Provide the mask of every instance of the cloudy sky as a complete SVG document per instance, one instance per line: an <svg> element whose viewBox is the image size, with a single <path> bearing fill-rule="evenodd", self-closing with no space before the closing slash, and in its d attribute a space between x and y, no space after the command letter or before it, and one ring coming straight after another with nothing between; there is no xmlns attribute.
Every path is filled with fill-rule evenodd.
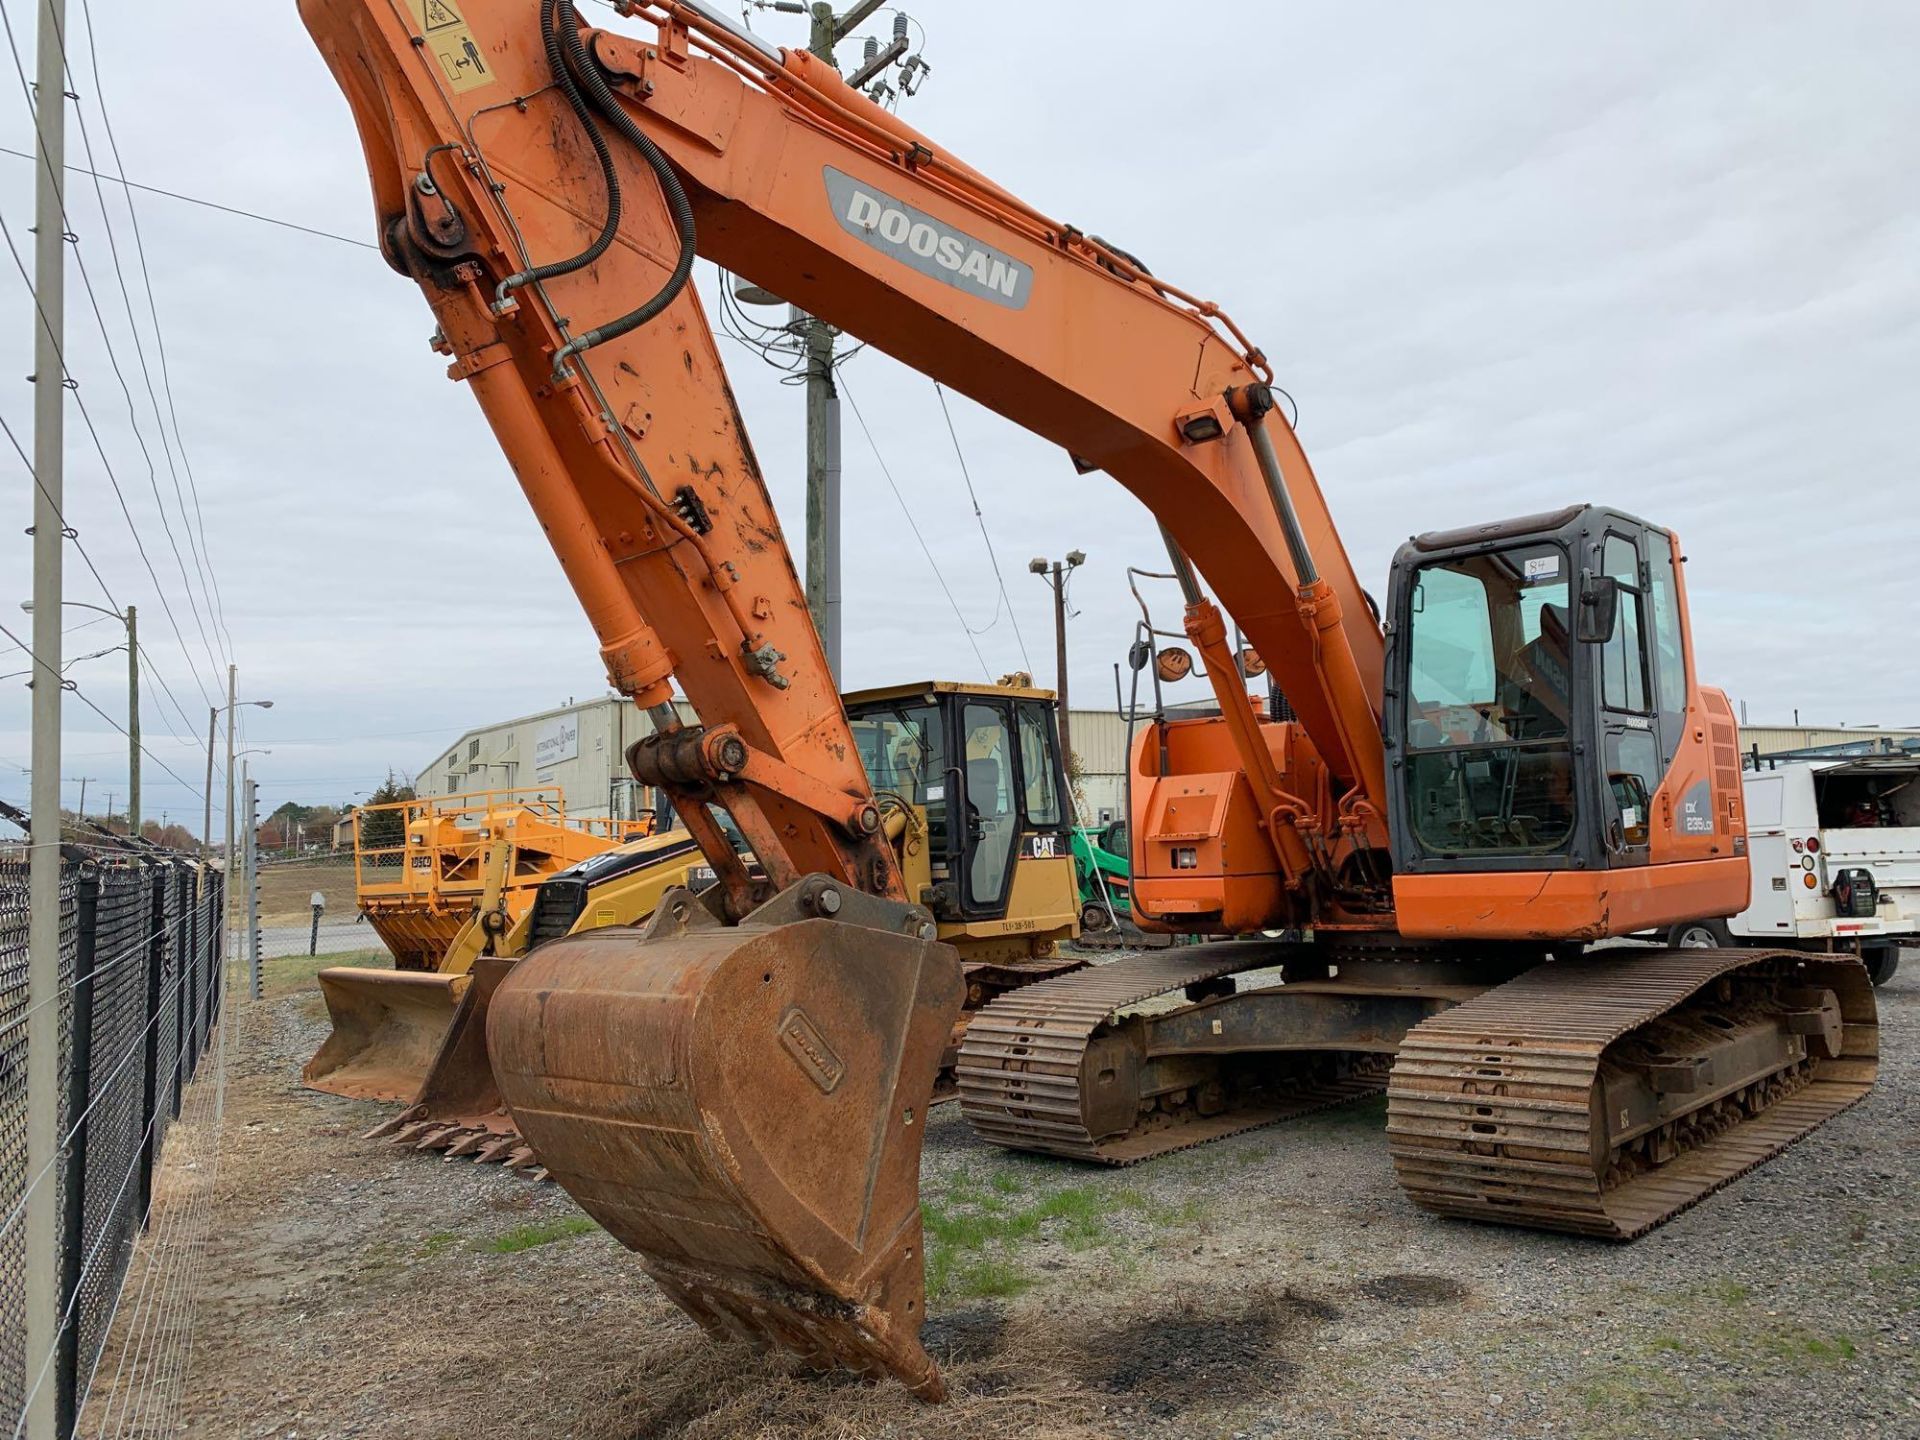
<svg viewBox="0 0 1920 1440"><path fill-rule="evenodd" d="M912 0L933 75L904 113L939 142L1051 213L1116 240L1184 287L1224 302L1272 358L1364 583L1381 591L1392 549L1411 532L1587 500L1612 502L1678 529L1686 542L1701 671L1762 720L1920 724L1912 617L1920 608L1920 493L1913 456L1920 359L1920 89L1911 82L1920 11L1906 4L1393 5L1228 3L1001 6ZM69 270L70 365L100 444L71 408L67 514L116 603L136 602L154 668L143 712L150 749L147 814L197 812L200 732L231 653L244 695L277 702L245 721L266 803L336 801L425 762L464 728L601 692L595 644L476 409L426 347L429 312L369 249L139 193L138 243L124 193L75 177L68 208L94 294ZM1115 485L960 397L953 417L1015 609L1006 617L931 382L868 350L844 377L959 606L922 569L898 504L851 413L846 424L847 682L980 675L966 625L991 669L1051 671L1049 597L1025 561L1082 547L1091 558L1073 586L1072 682L1082 703L1108 698L1133 617L1122 570L1162 560L1147 513ZM115 169L107 122L128 178L365 241L373 237L367 189L349 113L286 0L73 1L73 160ZM745 414L791 534L801 527L803 400L747 349L728 351ZM31 309L26 285L0 256L0 418L30 444ZM31 480L1 448L0 624L26 638ZM124 741L69 696L65 802L125 792ZM28 696L17 676L0 682L0 798L25 801ZM0 154L0 214L23 257L31 247L32 162ZM116 717L125 711L122 655L75 664L79 691ZM27 103L11 77L0 83L0 145L32 150ZM30 72L32 0L2 0ZM108 603L80 556L68 555L69 595ZM801 18L763 13L754 22L771 40L801 43ZM69 655L114 644L110 620L68 636Z"/></svg>

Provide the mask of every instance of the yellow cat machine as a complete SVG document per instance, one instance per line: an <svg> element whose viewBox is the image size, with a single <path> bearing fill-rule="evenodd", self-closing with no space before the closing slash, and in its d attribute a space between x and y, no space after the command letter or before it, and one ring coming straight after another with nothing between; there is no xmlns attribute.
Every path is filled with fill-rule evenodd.
<svg viewBox="0 0 1920 1440"><path fill-rule="evenodd" d="M934 916L939 938L961 954L967 999L946 1047L934 1101L955 1097L954 1068L969 1016L1007 991L1077 969L1085 962L1058 954L1059 943L1077 935L1077 893L1054 696L1025 684L970 685L928 682L860 692L843 697L860 758L872 782L881 820L906 882ZM463 957L457 1010L438 1049L418 1050L419 1030L407 1035L424 1076L406 1109L370 1130L368 1137L545 1174L500 1101L485 1049L486 1018L494 991L519 958L552 939L646 920L674 885L698 891L713 883L714 874L687 831L677 829L594 857L542 880L525 915L482 953ZM723 811L713 818L749 869L755 862Z"/></svg>
<svg viewBox="0 0 1920 1440"><path fill-rule="evenodd" d="M475 792L371 806L356 812L356 903L394 958L395 968L329 967L317 976L333 1029L302 1073L308 1087L357 1098L404 1100L415 1094L464 992L471 962L526 916L543 880L631 839L644 845L653 821L568 816L563 790L548 788Z"/></svg>

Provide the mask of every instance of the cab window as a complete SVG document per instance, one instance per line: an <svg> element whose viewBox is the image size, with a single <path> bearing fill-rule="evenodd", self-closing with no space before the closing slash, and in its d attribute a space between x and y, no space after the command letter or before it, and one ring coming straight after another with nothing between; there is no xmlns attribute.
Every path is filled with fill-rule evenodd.
<svg viewBox="0 0 1920 1440"><path fill-rule="evenodd" d="M1024 703L1017 710L1026 821L1030 827L1045 829L1060 826L1063 818L1051 740L1051 731L1045 710L1040 705Z"/></svg>
<svg viewBox="0 0 1920 1440"><path fill-rule="evenodd" d="M1470 852L1539 853L1562 847L1573 831L1574 814L1570 731L1573 701L1574 656L1570 623L1570 562L1557 544L1542 543L1432 563L1418 572L1410 595L1406 744L1413 827L1423 848L1446 855Z"/></svg>
<svg viewBox="0 0 1920 1440"><path fill-rule="evenodd" d="M1663 759L1669 763L1680 741L1687 696L1684 645L1678 605L1677 581L1670 537L1655 531L1648 534L1651 550L1649 599L1651 603L1656 702L1661 724Z"/></svg>
<svg viewBox="0 0 1920 1440"><path fill-rule="evenodd" d="M1637 550L1632 538L1609 534L1604 541L1602 561L1604 572L1619 584L1619 608L1614 633L1602 650L1602 702L1605 708L1635 713L1650 713L1646 644L1645 595L1641 584Z"/></svg>

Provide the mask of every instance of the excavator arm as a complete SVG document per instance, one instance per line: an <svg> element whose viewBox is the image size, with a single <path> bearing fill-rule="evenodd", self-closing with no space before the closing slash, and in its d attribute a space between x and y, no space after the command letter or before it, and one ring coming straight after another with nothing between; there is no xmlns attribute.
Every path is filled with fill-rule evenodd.
<svg viewBox="0 0 1920 1440"><path fill-rule="evenodd" d="M1366 830L1383 845L1384 776L1378 725L1382 642L1306 458L1272 403L1267 362L1220 310L1151 275L1143 261L1028 206L851 89L811 54L775 50L697 5L626 6L654 32L631 36L581 27L572 0L303 0L302 11L353 105L367 155L386 257L421 283L441 325L434 341L480 400L598 635L612 684L676 731L665 702L674 679L707 725L639 746L635 773L669 791L724 874L733 857L699 812L709 799L732 811L776 887L821 872L872 893L905 898L761 475L687 270L695 253L708 257L1062 446L1080 468L1108 472L1158 516L1185 582L1189 630L1219 678L1239 760L1303 872L1291 829ZM1327 797L1290 797L1236 681L1220 611L1200 593L1197 569L1273 669L1333 781ZM750 903L736 874L734 915Z"/></svg>

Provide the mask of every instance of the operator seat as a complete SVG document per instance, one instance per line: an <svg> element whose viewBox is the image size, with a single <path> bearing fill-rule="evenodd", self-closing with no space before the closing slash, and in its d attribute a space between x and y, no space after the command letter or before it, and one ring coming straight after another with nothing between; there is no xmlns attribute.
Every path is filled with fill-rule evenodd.
<svg viewBox="0 0 1920 1440"><path fill-rule="evenodd" d="M1567 607L1547 603L1540 611L1541 634L1518 651L1512 675L1505 681L1507 692L1504 705L1514 739L1563 738L1568 732L1571 713L1571 642Z"/></svg>

